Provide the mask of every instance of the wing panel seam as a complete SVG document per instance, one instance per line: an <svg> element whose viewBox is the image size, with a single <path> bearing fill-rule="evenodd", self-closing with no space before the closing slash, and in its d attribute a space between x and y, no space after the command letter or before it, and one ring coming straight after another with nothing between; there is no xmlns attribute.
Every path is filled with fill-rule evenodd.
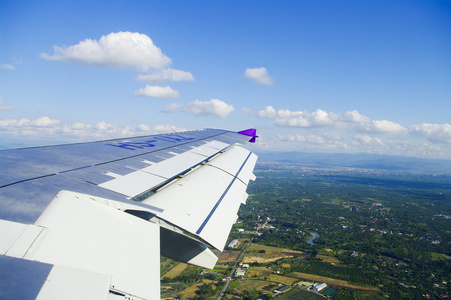
<svg viewBox="0 0 451 300"><path fill-rule="evenodd" d="M238 176L238 172L237 175L233 175L233 174L219 167L214 165L208 164L207 166L216 168L217 169L222 171L227 174L228 174L233 177ZM235 178L237 179L247 186L248 185L239 178Z"/></svg>
<svg viewBox="0 0 451 300"><path fill-rule="evenodd" d="M57 175L57 173L53 173L55 174L50 174L37 177L26 179L14 182L1 186L0 187L1 188L7 187L13 185L25 182L39 179L52 176Z"/></svg>

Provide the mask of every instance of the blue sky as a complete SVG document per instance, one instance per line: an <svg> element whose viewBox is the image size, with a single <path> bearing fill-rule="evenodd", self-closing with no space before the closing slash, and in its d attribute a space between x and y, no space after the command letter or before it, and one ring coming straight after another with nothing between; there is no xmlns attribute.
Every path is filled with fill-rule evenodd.
<svg viewBox="0 0 451 300"><path fill-rule="evenodd" d="M255 127L261 136L256 151L295 150L313 152L377 153L432 158L451 158L451 2L444 1L5 1L0 0L0 147L32 146L64 142L75 142L191 129L212 128L238 130Z"/></svg>

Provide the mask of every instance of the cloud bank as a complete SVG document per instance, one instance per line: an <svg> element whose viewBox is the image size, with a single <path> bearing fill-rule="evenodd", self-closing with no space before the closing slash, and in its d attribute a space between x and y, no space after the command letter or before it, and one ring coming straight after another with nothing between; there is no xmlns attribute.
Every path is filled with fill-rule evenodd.
<svg viewBox="0 0 451 300"><path fill-rule="evenodd" d="M277 110L270 105L259 111L254 111L248 108L244 108L244 113L258 118L269 120L280 129L271 142L278 147L295 148L300 151L362 152L406 156L411 156L431 158L444 158L451 159L451 124L434 124L426 123L413 125L406 127L394 122L386 120L373 120L355 110L339 114L318 109L314 112L304 111L294 111L286 109ZM284 141L284 145L276 144ZM285 133L279 128L284 128Z"/></svg>
<svg viewBox="0 0 451 300"><path fill-rule="evenodd" d="M366 116L361 114L357 111L348 111L343 114L329 113L323 110L319 109L311 113L307 111L293 111L286 109L275 110L272 106L267 106L262 110L255 112L249 109L244 110L246 114L252 115L261 118L273 119L275 125L283 127L316 128L326 127L338 129L350 129L375 133L391 133L402 134L407 133L407 129L401 125L387 120L371 120Z"/></svg>
<svg viewBox="0 0 451 300"><path fill-rule="evenodd" d="M145 124L141 124L135 127L123 126L115 124L111 124L104 122L99 122L94 125L78 122L71 124L64 124L59 120L50 118L46 116L34 120L22 119L18 120L12 119L8 119L0 120L0 135L16 137L27 137L27 139L31 139L35 138L51 140L66 140L71 142L75 139L80 141L97 140L144 135L159 134L164 133L185 131L188 129L167 125L156 125L152 127Z"/></svg>
<svg viewBox="0 0 451 300"><path fill-rule="evenodd" d="M435 158L449 158L449 151L433 144L423 143L415 143L407 139L394 139L382 140L381 138L367 135L356 135L349 138L324 133L322 134L311 134L307 135L297 134L278 134L277 139L282 142L287 142L296 143L296 147L298 151L308 151L319 152L328 151L336 153L342 152L345 153L367 153L418 157Z"/></svg>
<svg viewBox="0 0 451 300"><path fill-rule="evenodd" d="M432 142L435 143L451 144L451 124L436 124L425 123L409 126L409 132L417 136L423 137Z"/></svg>
<svg viewBox="0 0 451 300"><path fill-rule="evenodd" d="M409 126L407 133L402 134L396 133L391 134L374 132L356 132L354 127L347 127L347 131L339 133L335 130L323 131L334 127L291 127L283 130L291 130L296 132L279 132L274 135L262 132L258 146L280 150L288 150L322 152L324 151L333 152L359 153L363 152L393 155L451 159L451 124L432 124L424 123L416 125ZM76 122L72 124L66 124L57 119L53 119L46 116L34 120L22 119L6 119L0 120L0 139L6 140L7 137L23 141L33 147L32 140L50 141L47 143L99 140L114 138L183 131L188 129L163 124L152 127L146 124L140 124L135 127L124 126L102 122L91 124ZM185 104L170 103L166 108L169 112L182 111L197 115L208 115L225 118L234 110L232 106L216 98L209 101L196 101ZM366 118L353 112L354 122L369 122ZM275 118L272 110L267 109L265 117L271 116Z"/></svg>

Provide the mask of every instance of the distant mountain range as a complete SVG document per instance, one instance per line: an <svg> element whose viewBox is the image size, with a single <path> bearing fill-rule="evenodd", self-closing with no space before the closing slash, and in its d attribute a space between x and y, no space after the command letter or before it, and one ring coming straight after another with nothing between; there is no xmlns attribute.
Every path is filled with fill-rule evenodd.
<svg viewBox="0 0 451 300"><path fill-rule="evenodd" d="M335 154L317 153L293 152L262 152L258 154L259 158L259 162L277 162L294 163L322 167L343 167L360 168L382 170L395 170L428 171L442 172L451 173L451 160L437 159L429 159L373 154L362 153L356 154L347 154L339 153Z"/></svg>

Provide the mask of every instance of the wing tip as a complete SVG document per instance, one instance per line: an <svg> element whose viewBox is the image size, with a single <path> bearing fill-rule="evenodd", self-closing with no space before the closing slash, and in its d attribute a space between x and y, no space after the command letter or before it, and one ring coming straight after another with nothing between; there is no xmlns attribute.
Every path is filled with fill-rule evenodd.
<svg viewBox="0 0 451 300"><path fill-rule="evenodd" d="M244 130L237 132L240 134L251 137L249 141L251 143L255 143L257 137L259 136L256 134L256 130L255 128L251 128L249 129Z"/></svg>

